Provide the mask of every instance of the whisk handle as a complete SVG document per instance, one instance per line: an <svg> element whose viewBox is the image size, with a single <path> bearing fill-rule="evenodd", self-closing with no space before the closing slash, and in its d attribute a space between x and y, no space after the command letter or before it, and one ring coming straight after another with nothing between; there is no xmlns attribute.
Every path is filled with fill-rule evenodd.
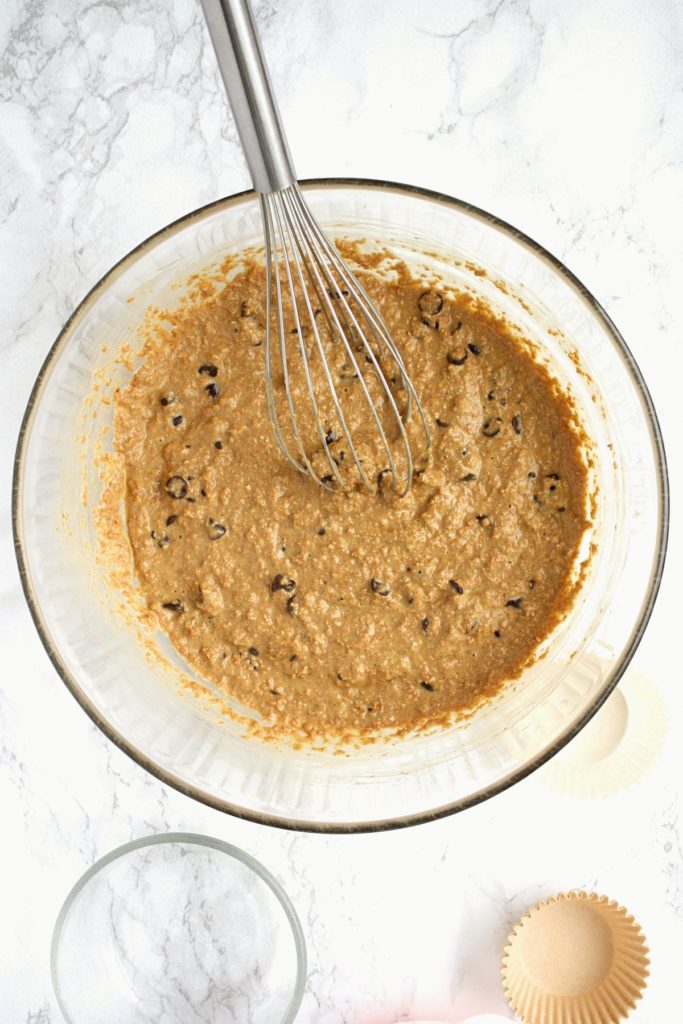
<svg viewBox="0 0 683 1024"><path fill-rule="evenodd" d="M202 5L219 66L229 98L245 155L255 189L262 193L277 191L293 184L296 176L253 17L248 0L201 0Z"/></svg>

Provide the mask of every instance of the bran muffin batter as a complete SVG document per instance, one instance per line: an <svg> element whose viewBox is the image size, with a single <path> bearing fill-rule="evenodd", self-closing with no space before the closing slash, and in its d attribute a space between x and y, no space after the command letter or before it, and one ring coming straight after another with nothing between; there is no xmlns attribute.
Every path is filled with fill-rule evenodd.
<svg viewBox="0 0 683 1024"><path fill-rule="evenodd" d="M405 265L387 255L366 257L349 245L344 255L355 260L360 278L383 315L405 361L429 420L432 454L419 468L410 493L401 499L382 483L372 496L348 473L349 485L329 493L292 469L273 442L263 386L264 271L257 259L223 269L225 288L216 276L198 280L191 298L152 332L141 368L116 399L115 446L125 470L125 514L136 574L145 601L179 652L203 677L269 722L276 734L330 736L387 728L401 731L425 726L471 709L517 675L572 600L572 569L586 524L586 472L580 434L567 399L517 336L481 302L412 276ZM368 420L354 405L356 382L340 374L339 387L359 424ZM332 426L326 440L340 465L347 453Z"/></svg>

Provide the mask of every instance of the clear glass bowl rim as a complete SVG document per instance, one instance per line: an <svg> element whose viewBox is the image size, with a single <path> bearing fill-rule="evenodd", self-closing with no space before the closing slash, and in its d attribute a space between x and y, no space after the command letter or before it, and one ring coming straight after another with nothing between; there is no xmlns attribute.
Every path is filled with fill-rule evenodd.
<svg viewBox="0 0 683 1024"><path fill-rule="evenodd" d="M613 321L592 293L560 260L532 238L504 220L462 199L410 184L363 178L326 177L300 180L303 189L336 188L392 191L456 208L505 233L547 263L586 301L606 329L631 376L647 413L654 459L657 470L659 498L658 540L642 613L610 681L572 728L534 760L465 799L401 819L345 824L303 822L259 813L214 796L186 782L147 757L106 721L68 670L43 627L39 605L30 583L23 546L20 511L24 456L34 411L39 401L42 383L54 359L68 340L71 327L84 309L128 263L159 239L183 229L193 220L257 195L254 190L248 189L214 201L184 215L146 238L112 266L84 297L67 320L45 358L32 389L21 425L15 454L12 493L12 524L15 550L23 592L40 639L57 673L90 718L111 741L148 772L180 792L216 809L253 822L293 830L334 834L381 831L411 826L444 817L485 801L525 778L548 761L579 733L615 689L639 646L652 613L660 587L666 555L670 516L670 497L667 464L662 432L652 398L636 361Z"/></svg>
<svg viewBox="0 0 683 1024"><path fill-rule="evenodd" d="M56 919L51 941L50 964L53 987L60 1010L69 1024L82 1024L73 1020L63 999L58 962L64 928L71 910L90 881L109 865L135 851L149 847L160 845L184 844L215 850L240 862L260 878L274 894L284 912L291 929L294 940L297 964L296 978L290 1002L280 1024L292 1024L301 1005L307 977L307 956L305 940L300 920L290 899L283 887L265 866L245 851L227 842L203 834L178 832L151 834L128 842L110 851L98 860L80 876L67 895Z"/></svg>

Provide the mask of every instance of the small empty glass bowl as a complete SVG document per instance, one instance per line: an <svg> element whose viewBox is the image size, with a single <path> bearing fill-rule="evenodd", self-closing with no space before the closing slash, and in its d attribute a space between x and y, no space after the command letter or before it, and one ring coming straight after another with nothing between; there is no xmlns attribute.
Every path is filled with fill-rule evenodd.
<svg viewBox="0 0 683 1024"><path fill-rule="evenodd" d="M291 1024L299 1010L306 977L306 951L301 927L290 900L274 877L248 854L224 842L198 834L170 833L149 836L123 845L104 856L79 879L67 897L56 922L51 949L52 979L59 1006L68 1024L188 1024Z"/></svg>

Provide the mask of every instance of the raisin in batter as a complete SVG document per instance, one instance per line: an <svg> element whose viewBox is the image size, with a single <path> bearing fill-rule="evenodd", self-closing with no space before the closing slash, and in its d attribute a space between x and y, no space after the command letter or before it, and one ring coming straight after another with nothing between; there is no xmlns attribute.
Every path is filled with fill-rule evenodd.
<svg viewBox="0 0 683 1024"><path fill-rule="evenodd" d="M142 367L116 399L115 445L125 468L125 517L142 596L177 649L201 675L273 724L275 734L333 736L384 728L417 728L471 709L517 675L571 601L571 571L586 524L586 475L579 432L566 397L511 330L482 303L414 277L395 259L390 277L376 273L378 261L347 249L397 342L429 418L433 453L404 499L382 486L374 496L357 485L328 493L289 467L272 440L263 387L264 275L258 260L250 261L222 288L213 276L197 282L192 298L151 333ZM339 382L353 407L354 380ZM332 432L329 443L341 459L344 445Z"/></svg>

